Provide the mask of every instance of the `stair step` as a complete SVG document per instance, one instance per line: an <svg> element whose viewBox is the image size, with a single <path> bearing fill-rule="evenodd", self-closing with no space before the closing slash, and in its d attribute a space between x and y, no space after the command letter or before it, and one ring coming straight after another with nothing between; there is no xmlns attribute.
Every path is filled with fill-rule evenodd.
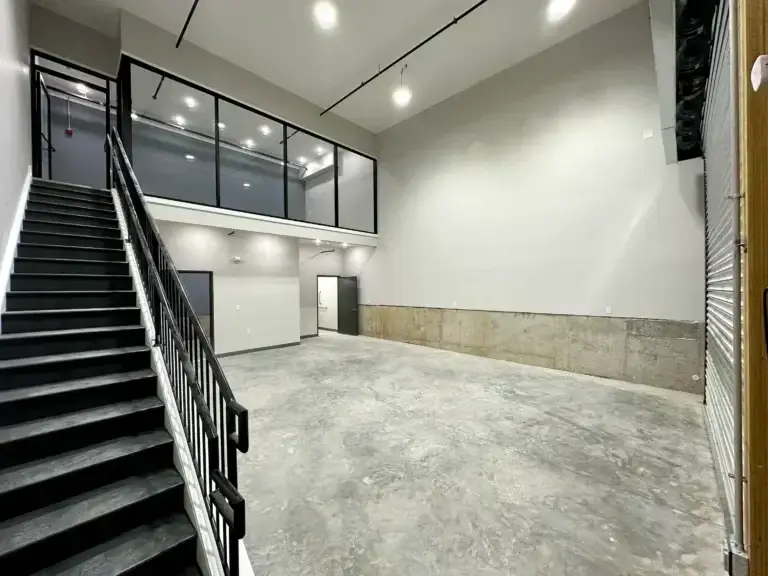
<svg viewBox="0 0 768 576"><path fill-rule="evenodd" d="M188 518L182 514L174 514L149 524L143 525L101 545L69 559L49 569L40 572L34 576L56 576L109 575L120 576L130 574L131 576L165 574L176 574L182 561L194 558L195 550L196 533Z"/></svg>
<svg viewBox="0 0 768 576"><path fill-rule="evenodd" d="M116 262L59 258L33 258L20 256L15 258L14 265L14 272L21 273L75 274L106 274L125 275L129 274L128 262Z"/></svg>
<svg viewBox="0 0 768 576"><path fill-rule="evenodd" d="M165 467L172 459L172 439L166 430L153 430L133 436L123 436L50 457L32 461L15 467L0 471L0 520L4 520L70 497L77 493L97 488L117 480L121 476L131 476L138 472L150 472L155 467Z"/></svg>
<svg viewBox="0 0 768 576"><path fill-rule="evenodd" d="M61 202L73 205L87 207L94 207L113 208L114 206L111 196L92 195L84 193L55 190L41 189L36 189L32 188L30 192L29 199L37 201L50 201Z"/></svg>
<svg viewBox="0 0 768 576"><path fill-rule="evenodd" d="M132 290L115 290L111 291L18 291L6 293L6 311L35 310L68 309L123 307L132 307L136 305L136 293Z"/></svg>
<svg viewBox="0 0 768 576"><path fill-rule="evenodd" d="M126 262L126 257L125 250L122 248L85 247L75 246L59 245L50 243L28 243L23 241L18 244L17 251L17 256L29 258L45 258L79 260L121 262Z"/></svg>
<svg viewBox="0 0 768 576"><path fill-rule="evenodd" d="M109 348L121 348L133 346L139 346L145 343L146 335L144 327L140 325L128 324L124 325L88 328L83 328L0 334L0 360L7 360L19 358L71 353Z"/></svg>
<svg viewBox="0 0 768 576"><path fill-rule="evenodd" d="M163 427L164 408L160 399L154 396L126 401L98 407L0 427L0 462L4 468L9 468L17 465L88 446L96 442L155 429Z"/></svg>
<svg viewBox="0 0 768 576"><path fill-rule="evenodd" d="M42 218L35 218L26 216L22 224L22 231L39 232L58 233L93 236L108 238L120 239L120 231L118 227L113 227L94 224L81 224L70 222L64 222L44 217Z"/></svg>
<svg viewBox="0 0 768 576"><path fill-rule="evenodd" d="M5 360L0 360L0 390L5 390L22 387L59 382L66 380L92 377L121 372L129 372L150 368L150 349L144 345L131 347L89 351Z"/></svg>
<svg viewBox="0 0 768 576"><path fill-rule="evenodd" d="M68 330L114 326L122 326L139 325L141 321L140 309L135 306L123 308L111 308L47 310L41 311L34 310L6 312L2 314L2 328L4 334L14 334L31 332Z"/></svg>
<svg viewBox="0 0 768 576"><path fill-rule="evenodd" d="M48 190L72 192L96 196L111 197L111 191L107 189L95 188L88 186L50 180L46 180L39 178L34 178L31 186L31 190Z"/></svg>
<svg viewBox="0 0 768 576"><path fill-rule="evenodd" d="M129 290L133 288L132 276L127 275L77 274L13 273L11 277L11 291L96 291Z"/></svg>
<svg viewBox="0 0 768 576"><path fill-rule="evenodd" d="M83 234L71 234L56 232L33 232L22 230L20 234L20 242L32 244L48 244L75 247L85 247L115 249L123 249L123 242L121 238L104 238L97 236L91 236Z"/></svg>
<svg viewBox="0 0 768 576"><path fill-rule="evenodd" d="M65 201L48 199L43 200L30 198L27 204L27 209L43 211L55 211L70 214L109 218L115 218L115 210L113 207L83 206L79 206Z"/></svg>
<svg viewBox="0 0 768 576"><path fill-rule="evenodd" d="M183 481L174 469L166 469L146 476L134 476L85 493L14 519L0 525L0 573L12 574L39 569L100 544L127 531L170 513L174 505L181 505L183 496Z"/></svg>
<svg viewBox="0 0 768 576"><path fill-rule="evenodd" d="M139 371L119 373L96 377L13 389L0 391L0 422L3 426L48 418L75 411L95 408L113 403L151 397L157 393L157 376L149 369Z"/></svg>
<svg viewBox="0 0 768 576"><path fill-rule="evenodd" d="M49 209L39 210L27 208L25 214L25 218L35 220L58 223L79 224L118 229L118 222L116 216L111 217L101 216L94 216L71 214L66 212Z"/></svg>

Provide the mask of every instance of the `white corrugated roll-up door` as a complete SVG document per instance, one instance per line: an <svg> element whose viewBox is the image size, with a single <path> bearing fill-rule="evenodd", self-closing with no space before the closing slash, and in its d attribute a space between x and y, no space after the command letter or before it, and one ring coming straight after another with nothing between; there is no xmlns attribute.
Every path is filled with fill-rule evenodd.
<svg viewBox="0 0 768 576"><path fill-rule="evenodd" d="M706 187L706 412L716 466L726 497L728 508L726 514L733 527L735 509L734 446L734 386L742 380L735 378L734 363L734 235L732 162L734 153L731 137L732 115L732 102L729 72L730 46L728 28L728 2L721 1L715 15L710 73L708 82L703 124L703 143L705 162Z"/></svg>

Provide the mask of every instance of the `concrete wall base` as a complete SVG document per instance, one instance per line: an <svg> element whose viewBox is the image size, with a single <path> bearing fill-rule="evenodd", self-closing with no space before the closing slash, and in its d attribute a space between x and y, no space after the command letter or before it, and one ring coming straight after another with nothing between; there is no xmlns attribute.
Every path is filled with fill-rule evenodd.
<svg viewBox="0 0 768 576"><path fill-rule="evenodd" d="M368 305L360 307L360 327L363 335L421 345L481 356L654 386L667 389L704 394L704 323L666 320L564 315Z"/></svg>

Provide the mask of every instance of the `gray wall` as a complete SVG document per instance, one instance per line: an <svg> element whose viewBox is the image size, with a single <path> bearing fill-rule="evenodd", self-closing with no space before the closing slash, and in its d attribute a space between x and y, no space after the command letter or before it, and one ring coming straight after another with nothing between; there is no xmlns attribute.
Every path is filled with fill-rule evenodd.
<svg viewBox="0 0 768 576"><path fill-rule="evenodd" d="M200 270L213 272L215 325L214 329L216 354L223 354L299 342L300 338L298 248L296 239L270 235L239 232L229 237L230 229L172 223L160 221L158 227L177 268L189 271ZM241 258L238 264L231 259L236 256Z"/></svg>
<svg viewBox="0 0 768 576"><path fill-rule="evenodd" d="M52 180L102 188L106 187L106 158L104 147L106 132L106 120L104 110L88 107L74 100L70 102L69 113L73 136L67 137L65 133L68 125L67 118L67 100L51 95L51 141L55 150L52 154ZM114 114L111 121L115 122Z"/></svg>
<svg viewBox="0 0 768 576"><path fill-rule="evenodd" d="M0 0L0 189L0 258L4 257L6 246L10 240L9 235L27 173L31 166L30 121L30 100L28 30L28 7L26 3L15 0ZM5 286L0 286L0 290L5 291Z"/></svg>
<svg viewBox="0 0 768 576"><path fill-rule="evenodd" d="M704 316L704 251L702 162L698 160L666 166L662 144L648 8L643 2L612 18L417 115L380 135L379 192L380 245L361 275L361 304L409 306L702 321Z"/></svg>
<svg viewBox="0 0 768 576"><path fill-rule="evenodd" d="M70 20L32 3L30 13L30 46L100 72L112 77L116 76L120 53L119 39L106 36L88 27ZM4 2L25 3L20 0L3 0Z"/></svg>

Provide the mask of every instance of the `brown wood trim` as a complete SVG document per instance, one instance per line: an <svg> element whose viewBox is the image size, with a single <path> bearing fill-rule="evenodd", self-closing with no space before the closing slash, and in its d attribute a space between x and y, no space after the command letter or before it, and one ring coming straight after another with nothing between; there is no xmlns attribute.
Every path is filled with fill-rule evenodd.
<svg viewBox="0 0 768 576"><path fill-rule="evenodd" d="M768 92L755 93L750 84L751 67L758 55L768 53L768 0L740 0L739 5L740 43L740 113L741 169L743 201L744 239L746 243L744 300L745 312L744 338L746 376L744 406L745 423L746 463L745 510L746 540L751 576L768 576L768 426L768 357L763 319L763 290L768 287Z"/></svg>

